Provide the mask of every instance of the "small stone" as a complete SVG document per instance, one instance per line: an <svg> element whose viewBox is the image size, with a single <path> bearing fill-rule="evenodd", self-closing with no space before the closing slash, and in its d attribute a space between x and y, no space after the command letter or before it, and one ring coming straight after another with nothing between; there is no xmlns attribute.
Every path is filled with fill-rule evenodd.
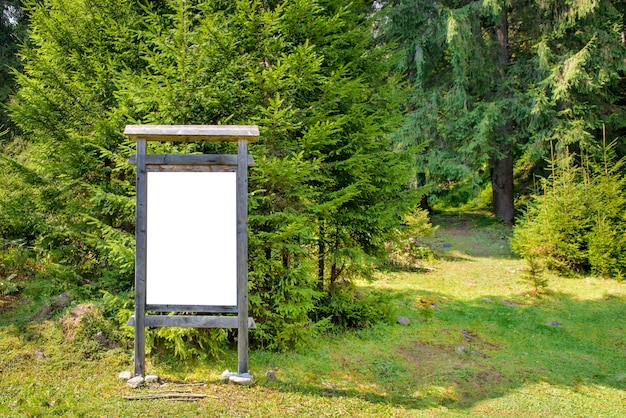
<svg viewBox="0 0 626 418"><path fill-rule="evenodd" d="M229 378L229 382L230 382L241 385L249 385L253 382L253 377L250 375L246 373L239 375L231 375Z"/></svg>
<svg viewBox="0 0 626 418"><path fill-rule="evenodd" d="M41 348L37 348L34 353L35 357L40 360L47 358L47 356L43 351Z"/></svg>
<svg viewBox="0 0 626 418"><path fill-rule="evenodd" d="M145 383L159 383L160 381L160 379L158 375L152 374L150 374L145 376Z"/></svg>
<svg viewBox="0 0 626 418"><path fill-rule="evenodd" d="M132 373L129 371L123 371L118 374L118 379L128 380L132 377Z"/></svg>
<svg viewBox="0 0 626 418"><path fill-rule="evenodd" d="M275 382L276 380L275 372L273 370L269 370L266 372L266 376L269 382Z"/></svg>
<svg viewBox="0 0 626 418"><path fill-rule="evenodd" d="M443 243L442 246L442 248L451 248L452 246L452 244L447 243Z"/></svg>
<svg viewBox="0 0 626 418"><path fill-rule="evenodd" d="M51 314L52 310L52 307L47 303L49 302L44 302L39 312L32 320L33 321L40 321L47 317L47 316Z"/></svg>
<svg viewBox="0 0 626 418"><path fill-rule="evenodd" d="M458 346L456 349L457 353L460 354L467 354L467 349L463 346Z"/></svg>
<svg viewBox="0 0 626 418"><path fill-rule="evenodd" d="M471 350L470 353L471 355L484 358L488 358L488 356L482 353L475 350Z"/></svg>
<svg viewBox="0 0 626 418"><path fill-rule="evenodd" d="M127 381L127 385L131 387L132 388L136 388L140 386L144 383L144 379L143 376L135 376Z"/></svg>
<svg viewBox="0 0 626 418"><path fill-rule="evenodd" d="M484 302L488 303L492 303L493 301L493 300L487 297L483 297L485 298L480 299Z"/></svg>
<svg viewBox="0 0 626 418"><path fill-rule="evenodd" d="M461 332L464 339L468 341L471 341L473 337L471 333L471 331L463 329Z"/></svg>
<svg viewBox="0 0 626 418"><path fill-rule="evenodd" d="M101 331L99 331L93 336L93 340L104 346L106 346L108 342L108 340L105 334Z"/></svg>
<svg viewBox="0 0 626 418"><path fill-rule="evenodd" d="M61 308L67 305L73 297L73 295L69 292L63 292L63 293L59 295L53 300L52 307L55 308Z"/></svg>
<svg viewBox="0 0 626 418"><path fill-rule="evenodd" d="M410 319L407 317L402 316L398 316L397 321L397 323L401 325L405 325L405 326L410 324Z"/></svg>
<svg viewBox="0 0 626 418"><path fill-rule="evenodd" d="M554 320L551 321L547 322L546 325L554 327L561 327L564 325L558 321Z"/></svg>

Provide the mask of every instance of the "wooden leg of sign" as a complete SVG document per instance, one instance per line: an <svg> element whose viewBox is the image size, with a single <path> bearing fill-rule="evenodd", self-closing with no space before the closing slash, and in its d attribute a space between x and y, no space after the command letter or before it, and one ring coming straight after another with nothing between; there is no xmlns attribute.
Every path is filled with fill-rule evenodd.
<svg viewBox="0 0 626 418"><path fill-rule="evenodd" d="M238 337L238 374L248 373L248 280L248 265L247 208L247 191L248 187L247 172L248 157L247 140L238 140L238 155L236 204L237 210L237 271Z"/></svg>
<svg viewBox="0 0 626 418"><path fill-rule="evenodd" d="M146 265L147 237L146 233L147 225L147 184L146 161L146 139L137 139L136 168L136 250L135 273L135 313L134 372L135 376L145 376L145 324L144 320L145 316L146 296Z"/></svg>

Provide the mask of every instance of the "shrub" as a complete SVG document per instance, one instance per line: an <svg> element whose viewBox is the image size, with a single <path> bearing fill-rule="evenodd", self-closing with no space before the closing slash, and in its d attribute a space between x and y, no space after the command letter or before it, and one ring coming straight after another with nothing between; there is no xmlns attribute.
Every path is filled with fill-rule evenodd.
<svg viewBox="0 0 626 418"><path fill-rule="evenodd" d="M582 272L592 272L608 277L621 278L626 272L626 264L623 260L626 247L626 201L625 192L626 178L623 173L624 158L617 162L612 161L610 152L614 143L604 148L604 159L599 163L582 160L586 164L574 165L572 157L566 157L557 162L553 161L553 170L549 178L542 180L543 195L536 196L514 229L514 237L511 243L513 249L527 260L535 259L544 263L546 267L563 273Z"/></svg>
<svg viewBox="0 0 626 418"><path fill-rule="evenodd" d="M346 284L340 284L335 287L333 291L329 293L321 300L313 314L314 320L319 321L327 319L335 326L342 329L353 328L366 328L381 322L386 323L391 323L392 309L389 296L378 293L363 293L356 291L353 286Z"/></svg>

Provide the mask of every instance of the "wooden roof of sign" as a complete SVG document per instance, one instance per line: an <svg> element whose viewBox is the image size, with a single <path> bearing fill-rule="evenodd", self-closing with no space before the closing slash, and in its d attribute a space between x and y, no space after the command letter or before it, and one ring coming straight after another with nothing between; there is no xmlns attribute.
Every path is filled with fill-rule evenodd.
<svg viewBox="0 0 626 418"><path fill-rule="evenodd" d="M229 141L236 142L241 139L252 141L256 141L259 136L259 131L258 126L254 125L127 125L124 131L124 135L135 141L140 138L149 141L176 141L183 142L206 141Z"/></svg>

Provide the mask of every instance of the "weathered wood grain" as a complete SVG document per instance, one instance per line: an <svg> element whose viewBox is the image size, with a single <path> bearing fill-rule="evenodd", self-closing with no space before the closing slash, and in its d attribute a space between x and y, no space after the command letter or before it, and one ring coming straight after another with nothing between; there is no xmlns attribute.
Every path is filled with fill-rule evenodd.
<svg viewBox="0 0 626 418"><path fill-rule="evenodd" d="M237 306L220 306L198 305L191 305L155 304L146 304L146 311L161 312L178 312L201 313L238 313Z"/></svg>
<svg viewBox="0 0 626 418"><path fill-rule="evenodd" d="M181 315L148 315L144 317L144 326L149 327L181 327L204 328L238 328L240 322L238 316L209 316L199 315L195 316ZM247 320L244 320L247 328L255 329L256 325L253 318L248 317ZM131 316L126 324L137 328L135 316Z"/></svg>
<svg viewBox="0 0 626 418"><path fill-rule="evenodd" d="M237 155L231 154L146 154L146 165L228 165L237 166L238 162ZM252 166L255 165L254 159L252 155L248 155L248 166ZM131 155L129 159L128 163L132 165L136 164L136 155Z"/></svg>
<svg viewBox="0 0 626 418"><path fill-rule="evenodd" d="M131 140L136 140L142 138L148 141L169 141L184 142L207 141L228 141L235 142L241 139L245 139L249 141L256 141L259 136L259 131L258 126L252 125L126 125L124 135L128 136Z"/></svg>
<svg viewBox="0 0 626 418"><path fill-rule="evenodd" d="M146 153L147 145L145 139L137 139L136 194L136 232L135 289L135 315L137 319L137 325L135 328L135 333L134 350L135 354L134 367L134 374L142 377L145 373L145 326L144 322L146 299L146 276L147 254L147 184L146 161Z"/></svg>
<svg viewBox="0 0 626 418"><path fill-rule="evenodd" d="M248 321L245 320L248 318L248 237L247 233L248 215L248 207L247 198L248 188L247 167L248 143L246 139L241 139L238 141L236 195L237 219L237 286L238 324L238 374L248 373Z"/></svg>

